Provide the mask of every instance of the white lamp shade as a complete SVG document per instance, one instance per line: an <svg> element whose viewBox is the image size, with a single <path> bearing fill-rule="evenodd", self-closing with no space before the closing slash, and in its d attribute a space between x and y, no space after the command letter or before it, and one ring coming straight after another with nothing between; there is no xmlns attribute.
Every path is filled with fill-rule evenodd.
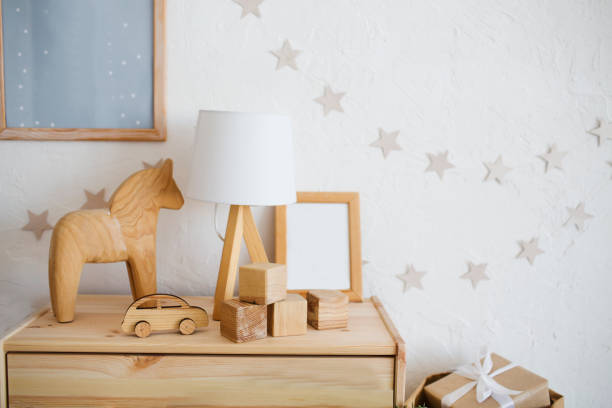
<svg viewBox="0 0 612 408"><path fill-rule="evenodd" d="M199 114L192 163L191 174L186 196L193 199L212 202L231 204L262 206L290 204L296 202L293 143L290 119L285 116L270 114L207 111L201 110Z"/></svg>

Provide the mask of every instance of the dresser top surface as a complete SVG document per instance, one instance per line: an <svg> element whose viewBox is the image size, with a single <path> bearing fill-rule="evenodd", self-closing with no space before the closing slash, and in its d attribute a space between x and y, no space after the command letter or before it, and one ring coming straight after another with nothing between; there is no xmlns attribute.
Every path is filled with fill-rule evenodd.
<svg viewBox="0 0 612 408"><path fill-rule="evenodd" d="M123 333L120 328L125 311L132 302L131 297L116 295L80 295L77 301L75 320L70 323L58 323L48 308L4 341L4 352L76 352L121 353L206 354L311 355L396 355L398 343L403 343L381 305L375 298L359 303L350 303L348 327L344 329L316 330L309 326L306 334L301 336L271 337L245 343L235 343L220 335L219 322L210 320L208 327L199 329L192 335L182 335L177 332L154 333L145 339ZM213 303L212 297L184 297L190 305L203 307L211 318Z"/></svg>

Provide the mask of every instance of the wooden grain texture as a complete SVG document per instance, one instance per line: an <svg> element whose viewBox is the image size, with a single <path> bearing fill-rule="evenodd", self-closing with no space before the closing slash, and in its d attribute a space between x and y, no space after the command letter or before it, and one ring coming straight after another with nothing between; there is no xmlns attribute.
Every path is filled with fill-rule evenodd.
<svg viewBox="0 0 612 408"><path fill-rule="evenodd" d="M321 330L343 328L348 326L348 296L340 291L334 290L312 290L307 293L307 319L309 324L316 329Z"/></svg>
<svg viewBox="0 0 612 408"><path fill-rule="evenodd" d="M392 407L393 389L393 359L389 357L330 357L270 356L261 357L239 356L159 356L153 355L27 354L11 353L8 357L8 366L10 403L12 407L104 406L123 407L305 407Z"/></svg>
<svg viewBox="0 0 612 408"><path fill-rule="evenodd" d="M233 298L234 294L237 268L240 252L240 248L243 236L250 257L252 262L267 263L268 260L263 243L257 229L249 206L239 205L231 205L229 214L222 255L215 294L215 308L213 311L213 320L220 320L220 310L222 302Z"/></svg>
<svg viewBox="0 0 612 408"><path fill-rule="evenodd" d="M239 283L239 299L244 302L266 305L285 299L287 295L287 274L285 265L272 263L255 263L251 264L240 266Z"/></svg>
<svg viewBox="0 0 612 408"><path fill-rule="evenodd" d="M307 333L307 302L300 294L288 294L285 300L268 305L267 317L268 329L268 335L275 336L286 336L303 335Z"/></svg>
<svg viewBox="0 0 612 408"><path fill-rule="evenodd" d="M215 307L213 313L213 320L220 320L221 316L221 309L224 301L233 298L236 278L236 273L243 234L243 216L244 206L236 205L231 205L229 213L220 265L215 293Z"/></svg>
<svg viewBox="0 0 612 408"><path fill-rule="evenodd" d="M249 206L244 206L243 212L244 232L244 238L248 253L253 263L269 263L268 258L261 238L256 226L251 210Z"/></svg>
<svg viewBox="0 0 612 408"><path fill-rule="evenodd" d="M342 203L347 204L348 210L349 240L350 282L350 287L341 291L349 296L349 300L353 302L359 302L363 300L362 291L362 266L360 216L359 193L355 192L297 192L297 203ZM277 263L287 264L287 206L277 206L275 209L275 259ZM310 288L302 289L292 289L288 292L302 294L304 297Z"/></svg>
<svg viewBox="0 0 612 408"><path fill-rule="evenodd" d="M156 292L156 230L159 208L178 209L182 207L184 199L173 178L173 160L167 159L161 167L138 171L125 180L115 191L110 200L110 209L90 210L82 210L69 213L60 219L54 228L49 251L49 282L51 301L55 315L60 322L71 322L74 318L74 307L81 274L84 263L126 262L132 292L134 299Z"/></svg>
<svg viewBox="0 0 612 408"><path fill-rule="evenodd" d="M396 344L396 354L394 370L395 370L395 390L394 394L395 404L399 407L403 402L405 397L406 379L406 350L405 343L380 301L377 297L372 297L371 301L378 312L389 333L390 333Z"/></svg>
<svg viewBox="0 0 612 408"><path fill-rule="evenodd" d="M265 338L267 335L267 310L266 305L260 305L242 302L236 299L231 299L224 302L221 307L220 334L236 343L242 343Z"/></svg>
<svg viewBox="0 0 612 408"><path fill-rule="evenodd" d="M183 334L191 334L197 328L208 326L208 319L207 312L202 308L195 306L191 306L184 300L176 296L164 294L155 294L140 298L130 305L126 312L121 325L123 332L128 334L135 333L136 326L140 322L145 322L149 324L150 328L149 332L172 330L176 331L179 330ZM143 307L144 303L153 304L155 307ZM136 333L139 337L147 337L147 334L143 336ZM192 323L187 322L183 323L186 318Z"/></svg>
<svg viewBox="0 0 612 408"><path fill-rule="evenodd" d="M76 308L79 318L70 324L58 324L49 309L21 330L4 341L5 351L40 352L126 353L142 354L155 353L203 354L312 355L381 355L394 357L396 353L396 342L389 332L373 304L369 301L361 303L349 303L349 325L346 329L321 331L309 327L305 336L271 337L252 342L237 344L219 335L219 322L211 321L207 329L196 331L192 336L179 336L174 333L162 333L143 339L121 333L120 326L125 310L133 301L128 295L79 295ZM184 297L190 305L202 307L210 314L213 307L213 297Z"/></svg>
<svg viewBox="0 0 612 408"><path fill-rule="evenodd" d="M165 26L166 0L153 0L154 13L153 38L153 129L138 129L64 128L6 128L6 119L5 91L4 76L4 60L2 34L2 18L0 18L0 140L51 140L60 141L64 140L71 141L77 140L100 141L110 140L119 141L165 141L167 133L166 126L166 30Z"/></svg>
<svg viewBox="0 0 612 408"><path fill-rule="evenodd" d="M30 315L20 324L6 335L6 336L0 339L0 351L2 354L0 360L0 408L6 408L8 405L7 383L6 370L6 358L7 350L5 347L5 340L13 336L28 326L34 321L38 319L42 316L48 313L48 309L45 308Z"/></svg>

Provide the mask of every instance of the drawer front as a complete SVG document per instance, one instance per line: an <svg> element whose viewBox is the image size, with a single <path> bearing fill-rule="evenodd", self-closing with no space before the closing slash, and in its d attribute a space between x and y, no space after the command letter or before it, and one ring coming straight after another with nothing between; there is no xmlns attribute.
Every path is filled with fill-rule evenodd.
<svg viewBox="0 0 612 408"><path fill-rule="evenodd" d="M300 407L330 406L337 407L393 407L394 357L299 356L157 355L93 354L55 353L46 354L32 353L8 353L7 360L9 406L14 407L104 406L123 407L238 407L261 407L265 406Z"/></svg>

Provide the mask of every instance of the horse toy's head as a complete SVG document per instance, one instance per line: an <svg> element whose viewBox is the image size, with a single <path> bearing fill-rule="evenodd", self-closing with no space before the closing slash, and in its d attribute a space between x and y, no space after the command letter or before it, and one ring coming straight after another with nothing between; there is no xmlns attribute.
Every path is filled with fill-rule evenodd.
<svg viewBox="0 0 612 408"><path fill-rule="evenodd" d="M115 215L128 214L132 213L136 208L147 209L154 208L180 209L184 203L184 199L173 177L173 163L171 159L166 159L161 167L145 169L133 174L120 185L114 193L110 200L110 212Z"/></svg>
<svg viewBox="0 0 612 408"><path fill-rule="evenodd" d="M180 209L184 203L184 199L182 194L173 178L173 163L171 159L167 159L159 170L163 181L160 184L165 186L155 200L160 208L175 209Z"/></svg>

